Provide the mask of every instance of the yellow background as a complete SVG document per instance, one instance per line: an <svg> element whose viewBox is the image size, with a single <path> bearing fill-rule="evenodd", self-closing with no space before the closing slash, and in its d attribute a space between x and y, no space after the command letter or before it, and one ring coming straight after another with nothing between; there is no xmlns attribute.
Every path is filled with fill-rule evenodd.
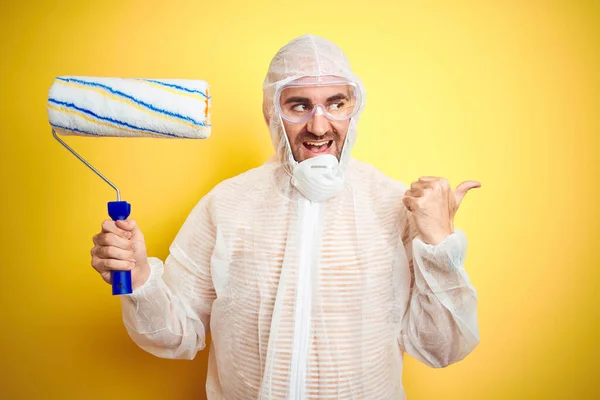
<svg viewBox="0 0 600 400"><path fill-rule="evenodd" d="M205 79L212 85L214 128L210 140L193 142L139 139L68 139L71 144L119 186L146 235L150 254L165 258L170 243L192 206L218 182L261 164L271 153L271 143L261 115L261 85L270 59L288 40L305 33L318 34L338 43L367 87L367 102L354 155L407 184L423 175L445 176L454 187L467 178L481 181L482 188L469 191L454 221L470 238L466 267L479 295L481 345L463 361L444 369L430 369L407 356L404 379L409 399L599 399L599 237L600 33L600 4L592 1L441 1L437 2L325 1L123 1L5 2L0 13L1 94L0 121L1 227L0 240L1 270L0 397L4 399L175 399L204 398L206 350L193 361L161 360L143 352L131 342L122 326L119 301L90 266L91 237L98 231L114 192L51 138L46 112L47 91L57 75L74 75Z"/></svg>

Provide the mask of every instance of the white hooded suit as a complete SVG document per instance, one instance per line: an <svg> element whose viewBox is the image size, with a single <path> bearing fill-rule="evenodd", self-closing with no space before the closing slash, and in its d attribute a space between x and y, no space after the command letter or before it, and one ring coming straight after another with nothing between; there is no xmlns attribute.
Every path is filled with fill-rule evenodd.
<svg viewBox="0 0 600 400"><path fill-rule="evenodd" d="M151 275L147 282L122 299L124 323L132 339L143 349L159 357L191 359L206 346L206 333L212 332L206 395L211 399L405 399L402 381L403 351L432 367L443 367L465 358L478 344L477 295L463 267L467 244L465 234L457 228L438 245L426 244L418 237L411 214L401 202L406 186L387 177L374 168L351 158L350 152L356 138L357 117L351 121L339 166L326 171L334 177L316 178L314 186L309 179L301 192L296 181L305 177L291 155L280 118L274 111L273 96L278 87L301 76L335 75L359 83L364 95L362 83L351 71L344 55L336 46L322 38L306 35L291 41L279 51L271 63L264 85L264 115L270 129L277 156L263 165L219 184L195 206L172 244L166 262L150 256ZM327 191L330 181L340 186Z"/></svg>

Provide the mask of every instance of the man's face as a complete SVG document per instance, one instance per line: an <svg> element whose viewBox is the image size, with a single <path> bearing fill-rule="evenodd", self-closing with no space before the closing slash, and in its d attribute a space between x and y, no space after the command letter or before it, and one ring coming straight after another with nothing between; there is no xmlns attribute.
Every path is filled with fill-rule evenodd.
<svg viewBox="0 0 600 400"><path fill-rule="evenodd" d="M339 121L329 119L318 110L307 122L299 123L293 123L282 119L294 158L298 162L320 155L331 154L340 159L344 141L349 127L350 119ZM302 112L307 109L311 109L317 104L322 104L333 110L344 106L344 102L347 101L347 93L335 86L307 86L305 87L290 87L282 92L280 102L282 108L288 112Z"/></svg>

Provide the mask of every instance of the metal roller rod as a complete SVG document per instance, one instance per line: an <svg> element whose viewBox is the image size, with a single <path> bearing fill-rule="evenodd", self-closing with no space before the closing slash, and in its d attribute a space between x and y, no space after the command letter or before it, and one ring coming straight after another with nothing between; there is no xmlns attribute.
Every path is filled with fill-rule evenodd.
<svg viewBox="0 0 600 400"><path fill-rule="evenodd" d="M52 133L55 139L74 155L87 166L95 173L113 188L116 190L117 196L117 201L121 201L120 191L117 186L110 181L87 161L77 153L61 139L59 138L54 129L52 129Z"/></svg>

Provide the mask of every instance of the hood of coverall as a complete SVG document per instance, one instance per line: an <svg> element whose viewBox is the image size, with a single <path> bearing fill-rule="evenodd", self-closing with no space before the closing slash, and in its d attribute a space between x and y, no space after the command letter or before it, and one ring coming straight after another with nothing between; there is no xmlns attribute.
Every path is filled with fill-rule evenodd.
<svg viewBox="0 0 600 400"><path fill-rule="evenodd" d="M306 197L311 198L310 192L327 193L316 197L320 200L326 200L336 191L318 186L343 183L343 175L349 161L352 148L357 138L357 126L360 114L365 106L365 90L362 81L352 72L348 59L339 47L326 39L312 35L304 35L289 42L278 51L271 62L263 84L263 112L265 120L269 128L276 157L292 180L292 182ZM311 165L318 161L309 158L300 163L296 162L293 156L281 117L276 111L274 103L277 90L288 83L304 77L332 77L338 77L357 84L361 93L361 101L359 112L351 118L339 162L334 161L335 166L331 172L331 176L321 176L317 179L310 176L316 169L306 168L301 168L303 164ZM315 186L317 190L312 190L311 185ZM325 162L331 165L331 159ZM296 184L299 180L304 181L300 184ZM316 173L322 174L318 169Z"/></svg>

